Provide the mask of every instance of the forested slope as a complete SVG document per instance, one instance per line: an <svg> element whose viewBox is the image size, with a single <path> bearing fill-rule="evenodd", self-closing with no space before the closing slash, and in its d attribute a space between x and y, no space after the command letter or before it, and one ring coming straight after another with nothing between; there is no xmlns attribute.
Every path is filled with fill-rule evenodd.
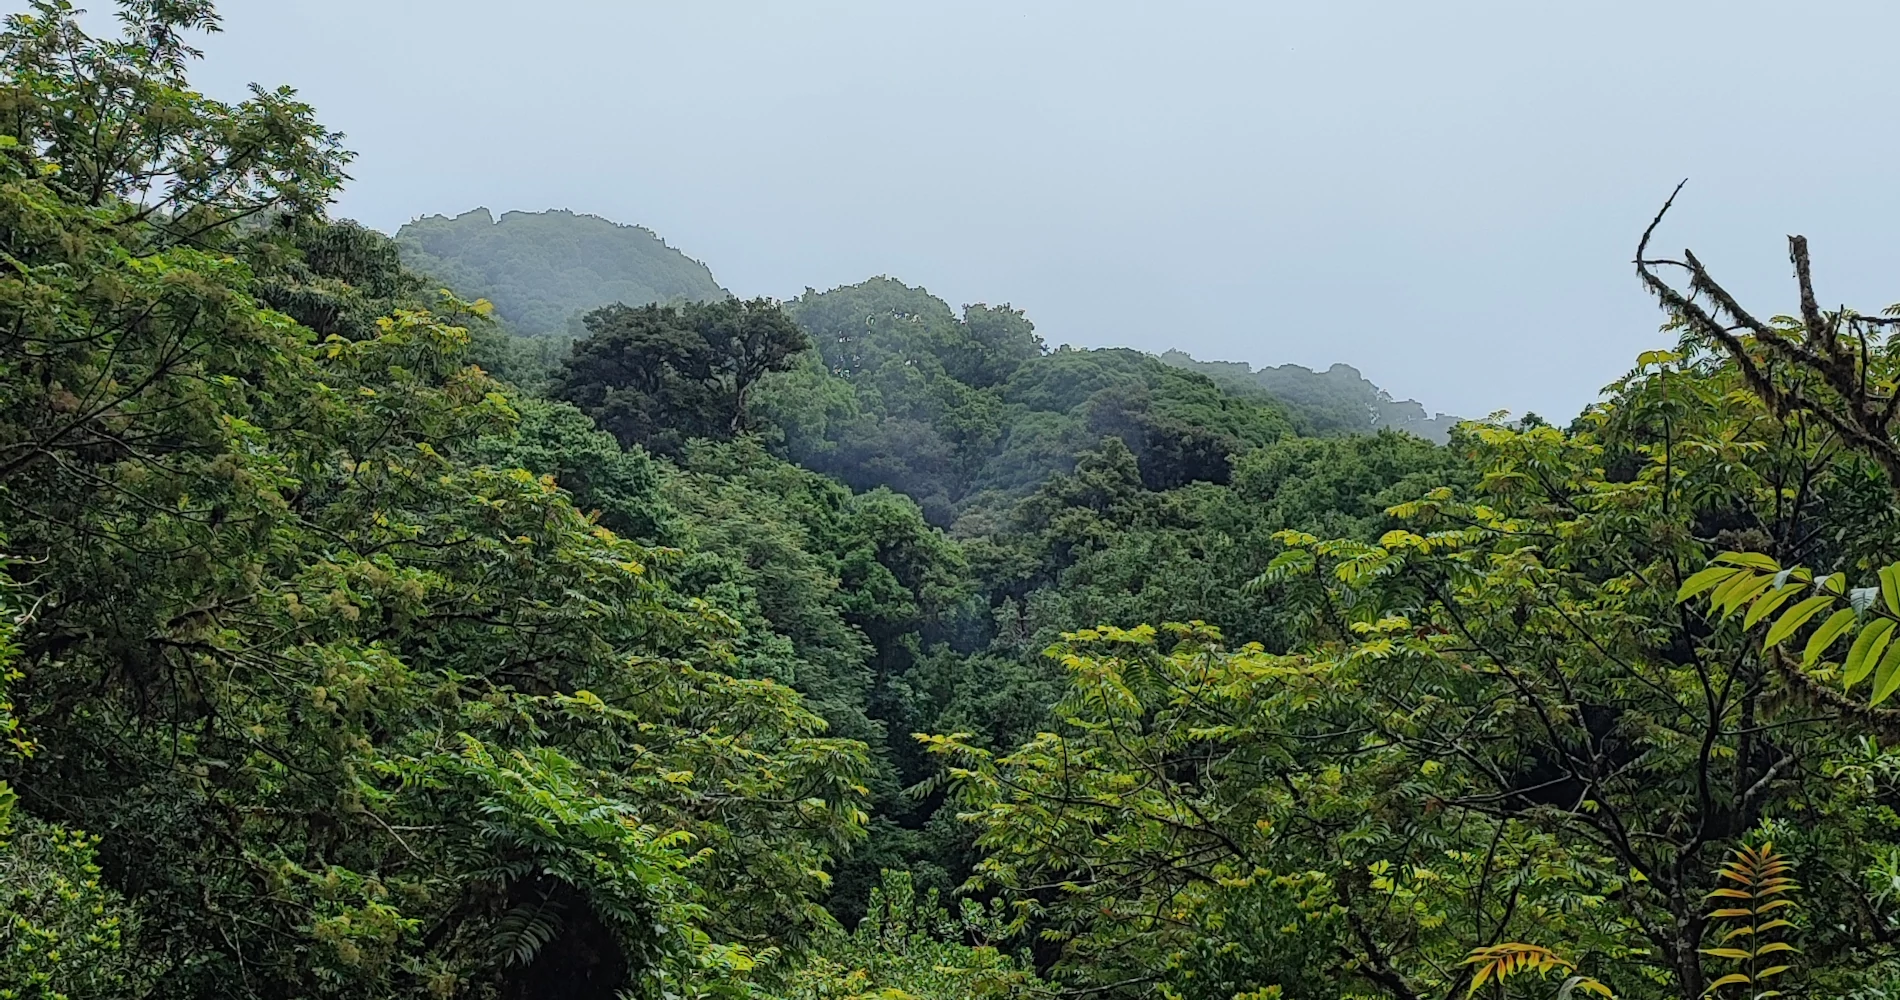
<svg viewBox="0 0 1900 1000"><path fill-rule="evenodd" d="M486 297L516 333L556 340L555 352L527 350L549 361L570 338L584 334L581 315L600 306L706 301L725 297L710 272L645 229L561 210L504 213L498 221L484 208L453 217L434 216L407 223L395 235L406 265L470 297ZM892 361L928 360L935 370L911 377L928 381L941 374L980 390L997 386L1044 346L1021 310L977 304L959 315L943 300L890 277L877 277L856 285L804 294L787 307L818 345L816 359L833 374L877 382L880 396L904 391L878 370ZM1294 364L1255 368L1246 362L1201 362L1178 350L1158 355L1164 364L1211 378L1232 396L1269 398L1285 412L1290 428L1309 435L1368 433L1395 428L1444 444L1456 418L1428 412L1414 400L1398 401L1343 363L1319 373ZM1059 421L1030 430L1017 448L1066 455L1086 432ZM905 444L920 450L914 464L937 460L944 443L925 435ZM839 429L834 444L852 448L877 447L860 432ZM1158 380L1152 372L1137 376L1130 371L1116 376L1095 375L1094 390L1115 382ZM958 405L927 385L920 385L938 408ZM913 430L919 413L891 413ZM1015 475L1032 479L1047 469L1039 464Z"/></svg>
<svg viewBox="0 0 1900 1000"><path fill-rule="evenodd" d="M1414 400L1397 401L1349 365L1335 364L1322 373L1294 364L1255 368L1246 362L1199 361L1182 352L1170 350L1159 356L1166 363L1204 374L1225 386L1237 389L1255 388L1282 403L1296 415L1298 429L1307 434L1371 433L1381 429L1401 430L1444 444L1459 419L1442 413L1428 416L1423 406Z"/></svg>
<svg viewBox="0 0 1900 1000"><path fill-rule="evenodd" d="M671 247L649 230L567 211L505 212L497 219L487 209L478 208L453 217L429 216L405 224L395 236L406 265L447 284L459 294L489 298L501 318L523 333L564 337L580 312L616 302L632 304L715 299L725 295L706 266Z"/></svg>
<svg viewBox="0 0 1900 1000"><path fill-rule="evenodd" d="M349 156L288 90L224 105L191 89L189 39L216 16L193 0L124 6L125 36L95 39L57 2L8 19L0 45L0 725L0 997L745 998L779 1000L1088 996L1201 1000L1611 993L1626 997L1887 996L1899 985L1900 713L1899 445L1891 322L1818 309L1800 243L1797 319L1760 322L1695 266L1683 291L1644 271L1681 333L1569 425L1466 423L1442 445L1392 428L1412 412L1339 368L1275 394L1257 371L1116 350L1049 349L1021 310L944 302L888 277L779 302L719 295L597 298L557 356L495 317L480 276L419 273L394 240L327 214Z"/></svg>

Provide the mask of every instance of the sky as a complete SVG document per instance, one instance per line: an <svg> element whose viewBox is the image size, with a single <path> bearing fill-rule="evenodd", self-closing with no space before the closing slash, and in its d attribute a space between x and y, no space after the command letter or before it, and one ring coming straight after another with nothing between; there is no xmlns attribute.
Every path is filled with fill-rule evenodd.
<svg viewBox="0 0 1900 1000"><path fill-rule="evenodd" d="M208 94L235 97L248 82L294 85L358 155L336 213L388 231L425 214L565 208L646 226L701 261L735 294L788 297L885 273L928 288L953 304L1007 302L1026 310L1050 344L1184 350L1207 359L1354 366L1394 395L1465 417L1505 409L1567 419L1648 349L1670 343L1630 267L1637 236L1679 179L1690 182L1657 238L1663 249L1692 248L1760 313L1794 311L1785 235L1811 237L1821 298L1870 311L1900 299L1894 268L1900 85L1877 43L1900 33L1900 4L1871 2L1415 2L766 0L223 0L224 27L194 78Z"/></svg>

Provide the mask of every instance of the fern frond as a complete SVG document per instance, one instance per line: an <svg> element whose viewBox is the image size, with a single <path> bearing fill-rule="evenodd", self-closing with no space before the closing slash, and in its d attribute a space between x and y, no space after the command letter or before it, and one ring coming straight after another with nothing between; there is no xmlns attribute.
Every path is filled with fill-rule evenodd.
<svg viewBox="0 0 1900 1000"><path fill-rule="evenodd" d="M1731 883L1711 891L1707 898L1723 900L1725 904L1709 913L1712 923L1728 922L1716 946L1702 949L1703 954L1740 963L1741 969L1715 979L1704 993L1707 997L1728 986L1745 986L1756 1000L1774 992L1760 989L1764 980L1790 970L1791 964L1763 966L1763 957L1798 952L1794 945L1777 937L1781 932L1794 926L1786 917L1769 915L1798 907L1794 900L1786 896L1800 887L1792 876L1792 863L1774 850L1771 842L1756 848L1740 847L1718 868L1718 877Z"/></svg>
<svg viewBox="0 0 1900 1000"><path fill-rule="evenodd" d="M542 948L559 936L562 924L558 909L546 901L514 906L500 918L490 939L490 946L494 952L502 957L505 965L524 966L530 963Z"/></svg>

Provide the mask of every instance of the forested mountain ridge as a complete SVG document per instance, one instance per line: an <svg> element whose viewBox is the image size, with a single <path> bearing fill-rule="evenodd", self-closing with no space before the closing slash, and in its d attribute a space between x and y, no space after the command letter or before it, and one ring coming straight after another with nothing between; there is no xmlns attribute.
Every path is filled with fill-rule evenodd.
<svg viewBox="0 0 1900 1000"><path fill-rule="evenodd" d="M204 0L121 3L122 36L95 38L68 4L44 0L0 29L0 753L0 998L372 997L441 1000L965 1000L1073 996L1136 1000L1623 996L1642 1000L1799 995L1880 998L1900 993L1900 642L1900 358L1892 320L1818 308L1802 240L1792 318L1756 319L1689 255L1637 265L1680 340L1650 353L1575 421L1461 424L1443 446L1403 432L1329 433L1226 368L1211 377L1133 351L1049 349L1018 309L948 304L887 277L797 298L602 304L549 369L492 312L406 265L393 239L328 215L350 155L289 90L219 103L190 86L191 37L217 22ZM1380 413L1348 378L1344 423Z"/></svg>
<svg viewBox="0 0 1900 1000"><path fill-rule="evenodd" d="M637 305L659 302L712 300L726 296L707 267L668 245L650 230L568 211L506 212L497 219L483 207L453 217L431 216L408 222L394 236L407 267L443 282L463 296L487 298L511 327L525 334L563 336L570 333L570 322L582 312L616 302Z"/></svg>
<svg viewBox="0 0 1900 1000"><path fill-rule="evenodd" d="M925 290L885 277L820 293L809 290L784 308L816 344L808 363L780 378L762 399L780 420L786 456L860 489L886 485L915 498L935 524L944 525L1018 499L1073 467L1075 457L1108 437L1119 438L1136 456L1145 485L1160 490L1195 481L1224 483L1230 474L1230 457L1290 435L1291 423L1275 402L1221 392L1215 384L1129 349L1048 349L1023 312L1007 306L970 305L959 315Z"/></svg>
<svg viewBox="0 0 1900 1000"><path fill-rule="evenodd" d="M434 216L404 224L395 236L407 267L445 282L459 294L493 300L500 316L518 333L564 341L582 335L581 314L615 302L631 306L725 297L705 267L667 246L650 231L564 210L504 213L498 221L480 207L452 218ZM978 305L975 317L958 318L950 305L922 288L883 275L823 294L808 288L790 310L818 343L819 355L834 374L849 377L868 375L882 357L877 342L891 339L893 324L916 326L920 337L940 337L946 327L962 323L974 333L960 357L942 357L949 375L980 389L1002 381L1004 370L976 371L972 364L1011 365L1026 355L1011 355L1005 342L1019 326L1040 346L1021 311ZM1397 401L1344 363L1319 373L1293 364L1256 368L1245 362L1199 361L1176 349L1158 355L1164 363L1212 378L1230 392L1263 392L1285 409L1299 433L1314 435L1402 430L1443 444L1458 419L1442 414L1430 415L1416 401ZM996 354L978 344L984 337L998 338Z"/></svg>
<svg viewBox="0 0 1900 1000"><path fill-rule="evenodd" d="M1168 350L1159 356L1164 362L1206 375L1225 386L1257 388L1289 408L1296 418L1299 431L1309 434L1372 433L1385 428L1404 431L1443 444L1460 419L1441 413L1429 415L1422 405L1412 400L1397 401L1348 364L1336 363L1322 373L1294 364L1256 368L1246 362L1200 361L1178 350Z"/></svg>

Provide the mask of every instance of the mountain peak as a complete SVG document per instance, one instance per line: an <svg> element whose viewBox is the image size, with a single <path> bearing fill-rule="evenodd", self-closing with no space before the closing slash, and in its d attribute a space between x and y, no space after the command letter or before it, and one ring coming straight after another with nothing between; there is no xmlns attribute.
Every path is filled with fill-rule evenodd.
<svg viewBox="0 0 1900 1000"><path fill-rule="evenodd" d="M633 305L686 300L704 301L726 296L707 266L670 246L649 229L563 209L503 212L498 219L487 207L478 207L455 216L429 216L407 223L395 236L406 266L442 281L463 295L488 297L504 320L523 334L544 335L562 332L576 314L617 302Z"/></svg>

